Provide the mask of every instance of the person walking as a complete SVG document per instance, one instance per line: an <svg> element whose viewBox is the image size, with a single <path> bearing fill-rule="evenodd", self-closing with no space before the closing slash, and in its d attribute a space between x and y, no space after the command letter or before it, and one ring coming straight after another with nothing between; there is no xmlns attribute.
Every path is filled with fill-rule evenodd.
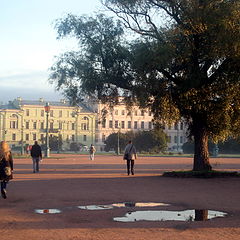
<svg viewBox="0 0 240 240"><path fill-rule="evenodd" d="M8 198L7 197L7 193L6 188L7 188L7 184L13 177L13 173L12 175L13 169L13 160L11 152L8 144L4 141L3 140L0 144L0 172L1 190L1 194L4 199Z"/></svg>
<svg viewBox="0 0 240 240"><path fill-rule="evenodd" d="M93 144L92 143L89 149L90 156L90 160L94 161L92 160L94 160L94 155L96 151L96 150Z"/></svg>
<svg viewBox="0 0 240 240"><path fill-rule="evenodd" d="M131 140L130 140L126 146L124 151L124 155L123 159L127 161L127 174L130 175L130 171L133 176L134 174L134 162L137 158L136 149Z"/></svg>
<svg viewBox="0 0 240 240"><path fill-rule="evenodd" d="M34 144L31 149L32 150L30 150L33 163L33 173L39 172L39 163L42 158L42 150L40 146L39 146L37 141L36 140Z"/></svg>

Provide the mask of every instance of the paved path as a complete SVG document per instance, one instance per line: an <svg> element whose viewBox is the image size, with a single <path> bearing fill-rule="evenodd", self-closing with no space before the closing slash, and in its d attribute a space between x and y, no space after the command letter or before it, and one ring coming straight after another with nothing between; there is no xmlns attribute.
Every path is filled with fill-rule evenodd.
<svg viewBox="0 0 240 240"><path fill-rule="evenodd" d="M239 239L240 231L240 178L190 179L166 178L160 176L164 171L169 170L192 169L192 158L160 157L143 157L138 159L136 163L136 176L126 176L125 162L119 156L96 156L95 161L90 161L86 155L55 155L50 159L44 159L42 164L40 173L32 173L31 159L15 159L15 167L14 180L8 185L8 200L0 199L0 237L4 236L9 240L75 240L82 239L87 240L94 239L125 239L137 240L146 239L232 239ZM139 221L127 223L112 221L116 217L122 217L128 212L148 210L173 210L178 211L188 209L203 209L227 212L227 217L213 219L209 221L198 222L180 221ZM170 204L169 206L147 207L115 207L110 209L92 210L80 209L79 206L100 205L108 205L125 202L144 203L150 202ZM240 171L240 159L235 158L229 159L213 158L211 162L214 168ZM48 209L56 209L62 211L56 215L47 213ZM44 210L46 214L38 214L34 210Z"/></svg>

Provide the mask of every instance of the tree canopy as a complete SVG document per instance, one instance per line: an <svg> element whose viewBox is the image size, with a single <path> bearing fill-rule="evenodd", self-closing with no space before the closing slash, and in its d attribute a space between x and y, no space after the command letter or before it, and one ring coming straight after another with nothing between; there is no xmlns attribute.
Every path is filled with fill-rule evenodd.
<svg viewBox="0 0 240 240"><path fill-rule="evenodd" d="M194 170L207 170L211 169L207 144L210 136L214 141L223 140L229 136L239 135L240 117L240 78L239 74L240 62L240 2L236 0L128 0L103 0L103 5L116 14L119 19L117 23L111 18L99 15L94 18L78 17L70 15L58 21L56 26L59 37L74 36L79 40L79 52L65 54L58 59L52 69L51 79L56 83L58 89L65 88L65 94L73 99L80 99L84 94L94 96L105 101L116 102L119 95L125 97L126 102L134 102L143 107L151 108L156 120L167 121L175 121L183 118L188 122L189 134L195 141ZM140 36L131 42L124 34L124 29L129 29Z"/></svg>

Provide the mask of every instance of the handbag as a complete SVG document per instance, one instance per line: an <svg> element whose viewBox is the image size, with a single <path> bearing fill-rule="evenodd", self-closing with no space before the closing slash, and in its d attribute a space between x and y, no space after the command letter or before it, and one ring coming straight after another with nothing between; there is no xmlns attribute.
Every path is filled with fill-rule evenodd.
<svg viewBox="0 0 240 240"><path fill-rule="evenodd" d="M8 166L6 166L4 170L5 172L6 177L7 176L11 176L12 172L11 168Z"/></svg>
<svg viewBox="0 0 240 240"><path fill-rule="evenodd" d="M123 159L126 160L130 159L131 155L130 153L132 149L133 145L132 145L129 151L129 152L124 153L124 155Z"/></svg>

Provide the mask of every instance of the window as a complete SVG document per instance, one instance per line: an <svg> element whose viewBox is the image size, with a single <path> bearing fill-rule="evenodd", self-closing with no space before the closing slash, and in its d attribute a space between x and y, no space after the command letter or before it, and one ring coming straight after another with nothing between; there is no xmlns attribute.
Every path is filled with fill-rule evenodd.
<svg viewBox="0 0 240 240"><path fill-rule="evenodd" d="M59 110L59 117L62 117L62 110Z"/></svg>
<svg viewBox="0 0 240 240"><path fill-rule="evenodd" d="M121 128L124 129L125 127L125 121L121 121Z"/></svg>
<svg viewBox="0 0 240 240"><path fill-rule="evenodd" d="M44 110L41 110L41 117L44 117Z"/></svg>
<svg viewBox="0 0 240 240"><path fill-rule="evenodd" d="M176 136L174 136L174 143L178 143L178 137Z"/></svg>
<svg viewBox="0 0 240 240"><path fill-rule="evenodd" d="M26 116L30 116L30 112L29 109L26 109Z"/></svg>
<svg viewBox="0 0 240 240"><path fill-rule="evenodd" d="M106 135L104 134L102 134L102 141L103 143L106 139Z"/></svg>
<svg viewBox="0 0 240 240"><path fill-rule="evenodd" d="M144 110L141 110L141 116L144 116Z"/></svg>
<svg viewBox="0 0 240 240"><path fill-rule="evenodd" d="M25 139L26 137L26 141L29 141L29 134L26 134Z"/></svg>
<svg viewBox="0 0 240 240"><path fill-rule="evenodd" d="M137 121L134 121L134 129L137 129L138 125Z"/></svg>
<svg viewBox="0 0 240 240"><path fill-rule="evenodd" d="M178 123L175 123L174 125L174 129L177 130L178 130Z"/></svg>
<svg viewBox="0 0 240 240"><path fill-rule="evenodd" d="M29 122L26 122L26 129L29 129Z"/></svg>
<svg viewBox="0 0 240 240"><path fill-rule="evenodd" d="M72 123L72 130L75 130L75 123Z"/></svg>
<svg viewBox="0 0 240 240"><path fill-rule="evenodd" d="M106 120L105 118L102 122L102 128L106 128Z"/></svg>
<svg viewBox="0 0 240 240"><path fill-rule="evenodd" d="M122 110L121 115L125 115L125 110Z"/></svg>
<svg viewBox="0 0 240 240"><path fill-rule="evenodd" d="M15 129L17 128L17 121L10 121L10 128Z"/></svg>
<svg viewBox="0 0 240 240"><path fill-rule="evenodd" d="M180 130L183 130L184 126L183 122L181 122L180 125Z"/></svg>
<svg viewBox="0 0 240 240"><path fill-rule="evenodd" d="M44 134L41 134L40 137L41 141L44 141Z"/></svg>
<svg viewBox="0 0 240 240"><path fill-rule="evenodd" d="M109 122L109 128L113 128L113 121L111 119Z"/></svg>
<svg viewBox="0 0 240 240"><path fill-rule="evenodd" d="M115 115L118 115L118 110L115 110Z"/></svg>
<svg viewBox="0 0 240 240"><path fill-rule="evenodd" d="M149 122L148 125L149 125L148 128L151 129L152 129L152 122Z"/></svg>
<svg viewBox="0 0 240 240"><path fill-rule="evenodd" d="M142 121L141 124L141 129L144 129L144 121Z"/></svg>
<svg viewBox="0 0 240 240"><path fill-rule="evenodd" d="M16 139L16 134L14 132L12 135L12 140L15 141Z"/></svg>
<svg viewBox="0 0 240 240"><path fill-rule="evenodd" d="M180 136L180 143L183 143L183 136Z"/></svg>
<svg viewBox="0 0 240 240"><path fill-rule="evenodd" d="M117 120L115 122L115 128L119 128L119 124Z"/></svg>
<svg viewBox="0 0 240 240"><path fill-rule="evenodd" d="M87 125L86 123L82 123L81 128L83 130L88 130Z"/></svg>
<svg viewBox="0 0 240 240"><path fill-rule="evenodd" d="M88 120L88 117L85 116L84 118L83 116L83 120Z"/></svg>
<svg viewBox="0 0 240 240"><path fill-rule="evenodd" d="M59 122L59 129L63 129L63 123L61 122Z"/></svg>
<svg viewBox="0 0 240 240"><path fill-rule="evenodd" d="M40 129L44 129L44 122L41 122L40 125Z"/></svg>
<svg viewBox="0 0 240 240"><path fill-rule="evenodd" d="M33 133L33 140L36 141L37 140L36 135L36 133Z"/></svg>
<svg viewBox="0 0 240 240"><path fill-rule="evenodd" d="M83 135L83 141L87 141L87 136L85 135Z"/></svg>
<svg viewBox="0 0 240 240"><path fill-rule="evenodd" d="M128 121L128 129L131 129L131 121Z"/></svg>
<svg viewBox="0 0 240 240"><path fill-rule="evenodd" d="M37 129L37 122L33 122L33 129Z"/></svg>
<svg viewBox="0 0 240 240"><path fill-rule="evenodd" d="M168 129L171 130L171 125L168 125Z"/></svg>
<svg viewBox="0 0 240 240"><path fill-rule="evenodd" d="M50 129L53 129L53 122L50 122Z"/></svg>

